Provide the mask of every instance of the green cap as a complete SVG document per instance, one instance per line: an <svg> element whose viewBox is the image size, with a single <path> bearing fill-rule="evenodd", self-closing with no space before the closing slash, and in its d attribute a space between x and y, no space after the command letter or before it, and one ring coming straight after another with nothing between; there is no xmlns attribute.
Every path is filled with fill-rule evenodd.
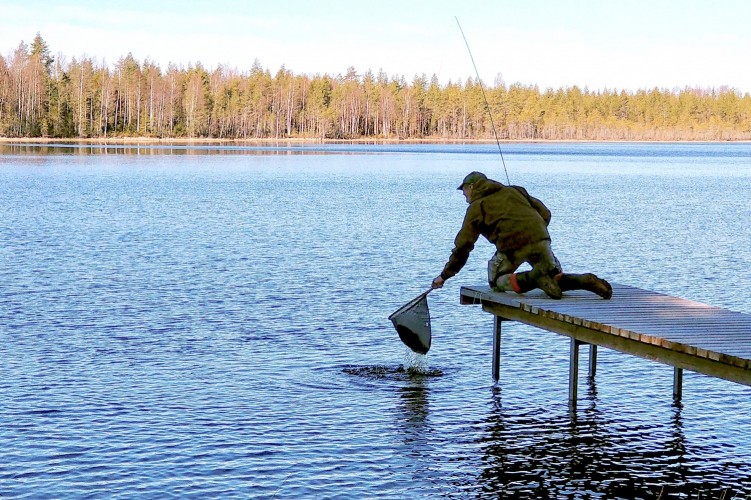
<svg viewBox="0 0 751 500"><path fill-rule="evenodd" d="M467 175L457 189L462 190L464 186L468 184L470 185L482 179L487 179L487 176L481 172L473 171Z"/></svg>

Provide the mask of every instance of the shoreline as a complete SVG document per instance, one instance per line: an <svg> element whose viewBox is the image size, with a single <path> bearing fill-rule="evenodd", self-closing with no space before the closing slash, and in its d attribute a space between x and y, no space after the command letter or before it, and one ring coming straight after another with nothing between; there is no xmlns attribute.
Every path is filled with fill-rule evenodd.
<svg viewBox="0 0 751 500"><path fill-rule="evenodd" d="M368 138L356 139L277 138L252 139L178 138L163 139L144 137L96 138L18 138L0 137L0 145L18 144L23 145L121 145L126 146L137 145L152 146L156 145L171 146L255 146L304 145L359 144L379 145L408 144L493 144L497 143L510 144L539 143L736 143L740 144L751 143L750 139L700 140L658 140L636 139L631 140L615 139L509 139L500 140L488 139L381 139Z"/></svg>

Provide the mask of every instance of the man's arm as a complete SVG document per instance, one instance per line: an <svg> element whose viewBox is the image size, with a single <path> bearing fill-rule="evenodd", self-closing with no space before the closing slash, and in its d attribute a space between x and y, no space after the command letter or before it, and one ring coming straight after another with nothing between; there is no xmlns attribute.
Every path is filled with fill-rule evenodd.
<svg viewBox="0 0 751 500"><path fill-rule="evenodd" d="M455 244L448 261L440 275L433 280L432 285L433 288L441 288L446 280L457 274L463 267L466 263L470 254L473 249L476 242L480 235L478 228L479 215L475 215L471 205L466 212L462 227L455 238L454 244Z"/></svg>

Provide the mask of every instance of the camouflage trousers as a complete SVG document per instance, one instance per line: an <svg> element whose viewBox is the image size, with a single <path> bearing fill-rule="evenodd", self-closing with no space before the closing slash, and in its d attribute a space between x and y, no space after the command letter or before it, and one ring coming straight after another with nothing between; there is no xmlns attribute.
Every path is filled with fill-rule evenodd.
<svg viewBox="0 0 751 500"><path fill-rule="evenodd" d="M524 246L516 250L503 252L497 251L488 262L488 279L490 286L502 291L510 290L508 277L518 269L525 262L532 266L532 274L539 276L551 276L562 272L562 266L552 251L550 240L544 240Z"/></svg>

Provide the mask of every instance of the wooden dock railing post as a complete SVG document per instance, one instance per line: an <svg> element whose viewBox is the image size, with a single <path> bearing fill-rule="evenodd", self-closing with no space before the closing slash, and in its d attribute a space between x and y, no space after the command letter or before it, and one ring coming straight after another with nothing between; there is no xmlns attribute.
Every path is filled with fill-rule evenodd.
<svg viewBox="0 0 751 500"><path fill-rule="evenodd" d="M682 397L683 375L683 369L678 367L674 367L673 393L673 398L675 402L680 401Z"/></svg>
<svg viewBox="0 0 751 500"><path fill-rule="evenodd" d="M494 326L493 343L492 366L492 374L494 383L498 382L500 374L500 358L501 336L502 319L494 314Z"/></svg>
<svg viewBox="0 0 751 500"><path fill-rule="evenodd" d="M569 404L573 406L576 405L577 400L578 382L579 349L582 342L572 337L570 347L570 359L569 382Z"/></svg>
<svg viewBox="0 0 751 500"><path fill-rule="evenodd" d="M589 378L592 379L594 378L596 373L597 355L597 345L593 344L590 344L589 355Z"/></svg>

